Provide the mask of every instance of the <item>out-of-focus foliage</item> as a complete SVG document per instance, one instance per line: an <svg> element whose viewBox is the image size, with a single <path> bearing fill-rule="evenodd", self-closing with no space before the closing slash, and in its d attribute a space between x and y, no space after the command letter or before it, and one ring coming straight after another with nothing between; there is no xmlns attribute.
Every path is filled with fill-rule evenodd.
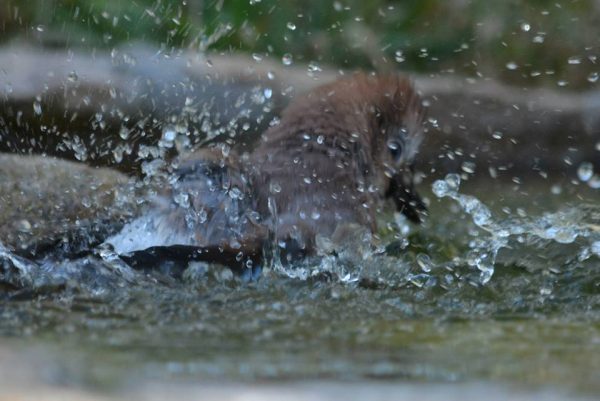
<svg viewBox="0 0 600 401"><path fill-rule="evenodd" d="M349 67L379 67L384 59L390 64L399 68L424 72L460 73L475 76L499 78L516 84L553 85L570 88L591 87L598 79L597 57L600 43L600 0L410 0L396 1L374 0L341 0L332 2L317 0L71 0L4 0L0 5L0 40L6 41L17 36L55 46L94 48L111 48L125 41L137 40L152 41L164 47L193 47L253 52L258 57L265 55L284 58L289 62L320 63Z"/></svg>

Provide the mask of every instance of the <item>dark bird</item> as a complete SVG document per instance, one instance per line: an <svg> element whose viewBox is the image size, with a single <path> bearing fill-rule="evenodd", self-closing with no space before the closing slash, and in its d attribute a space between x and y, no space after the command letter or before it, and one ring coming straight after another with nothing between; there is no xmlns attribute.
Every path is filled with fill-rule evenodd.
<svg viewBox="0 0 600 401"><path fill-rule="evenodd" d="M264 133L254 151L243 159L234 153L222 152L220 146L196 151L180 162L177 182L157 200L152 210L124 228L122 232L108 240L118 253L131 256L143 251L154 257L169 257L201 260L225 264L237 272L262 265L265 249L274 244L284 260L290 261L316 253L316 236L331 237L341 225L354 224L366 227L376 234L376 216L389 198L410 221L418 223L427 209L414 189L413 178L414 160L423 136L423 106L420 98L407 78L397 74L373 75L358 73L323 86L295 99L282 114L280 122Z"/></svg>

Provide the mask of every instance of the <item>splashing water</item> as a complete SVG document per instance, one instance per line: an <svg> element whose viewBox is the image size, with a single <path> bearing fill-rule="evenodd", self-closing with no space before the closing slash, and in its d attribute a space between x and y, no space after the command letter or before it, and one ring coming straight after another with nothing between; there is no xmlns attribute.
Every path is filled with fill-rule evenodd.
<svg viewBox="0 0 600 401"><path fill-rule="evenodd" d="M432 188L433 193L439 198L449 197L457 202L464 212L471 216L474 224L489 234L488 238L476 238L469 243L471 249L466 258L467 264L477 268L480 272L480 279L482 284L486 284L493 277L498 252L503 248L508 248L510 240L514 237L525 243L541 240L551 241L561 244L572 244L579 238L586 239L587 243L580 249L579 258L584 260L592 255L600 257L600 225L590 222L590 216L585 215L585 207L581 206L563 209L554 213L547 213L537 218L518 218L501 221L495 219L487 206L474 196L460 194L459 189L461 180L459 174L448 174L444 180L438 180L433 183Z"/></svg>

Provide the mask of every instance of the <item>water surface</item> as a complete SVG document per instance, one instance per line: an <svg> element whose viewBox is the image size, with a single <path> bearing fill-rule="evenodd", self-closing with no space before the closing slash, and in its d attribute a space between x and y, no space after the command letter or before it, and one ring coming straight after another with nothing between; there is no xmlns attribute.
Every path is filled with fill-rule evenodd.
<svg viewBox="0 0 600 401"><path fill-rule="evenodd" d="M146 380L264 382L331 380L400 383L493 382L545 388L550 387L581 394L600 393L600 258L596 245L600 215L596 191L575 180L551 183L537 179L518 184L481 180L463 183L450 197L438 198L422 184L430 203L430 217L422 227L409 226L390 215L385 218L378 247L353 242L335 258L330 256L295 267L267 269L258 283L246 283L218 266L191 266L180 279L156 272L136 272L110 258L93 257L38 265L47 283L14 296L0 305L2 343L25 355L46 355L52 362L45 367L44 381L104 389L116 389ZM51 285L58 270L61 274L60 285ZM465 200L471 201L469 213L464 212ZM497 236L498 226L509 230ZM476 195L476 199L460 197L466 194Z"/></svg>

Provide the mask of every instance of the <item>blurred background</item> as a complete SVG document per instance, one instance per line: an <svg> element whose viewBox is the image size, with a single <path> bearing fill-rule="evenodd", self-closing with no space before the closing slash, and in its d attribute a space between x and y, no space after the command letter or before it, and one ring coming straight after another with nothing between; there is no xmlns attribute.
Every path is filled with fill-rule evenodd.
<svg viewBox="0 0 600 401"><path fill-rule="evenodd" d="M109 49L129 41L151 42L163 48L184 48L243 51L255 54L256 58L270 56L281 58L286 65L296 62L367 68L376 67L385 60L398 68L426 73L455 74L496 78L515 85L563 87L569 89L587 89L596 86L599 75L598 56L600 13L600 0L512 0L491 2L484 0L425 0L383 1L341 0L337 1L305 0L280 1L254 0L3 0L0 6L0 42L22 40L48 47L94 49Z"/></svg>

